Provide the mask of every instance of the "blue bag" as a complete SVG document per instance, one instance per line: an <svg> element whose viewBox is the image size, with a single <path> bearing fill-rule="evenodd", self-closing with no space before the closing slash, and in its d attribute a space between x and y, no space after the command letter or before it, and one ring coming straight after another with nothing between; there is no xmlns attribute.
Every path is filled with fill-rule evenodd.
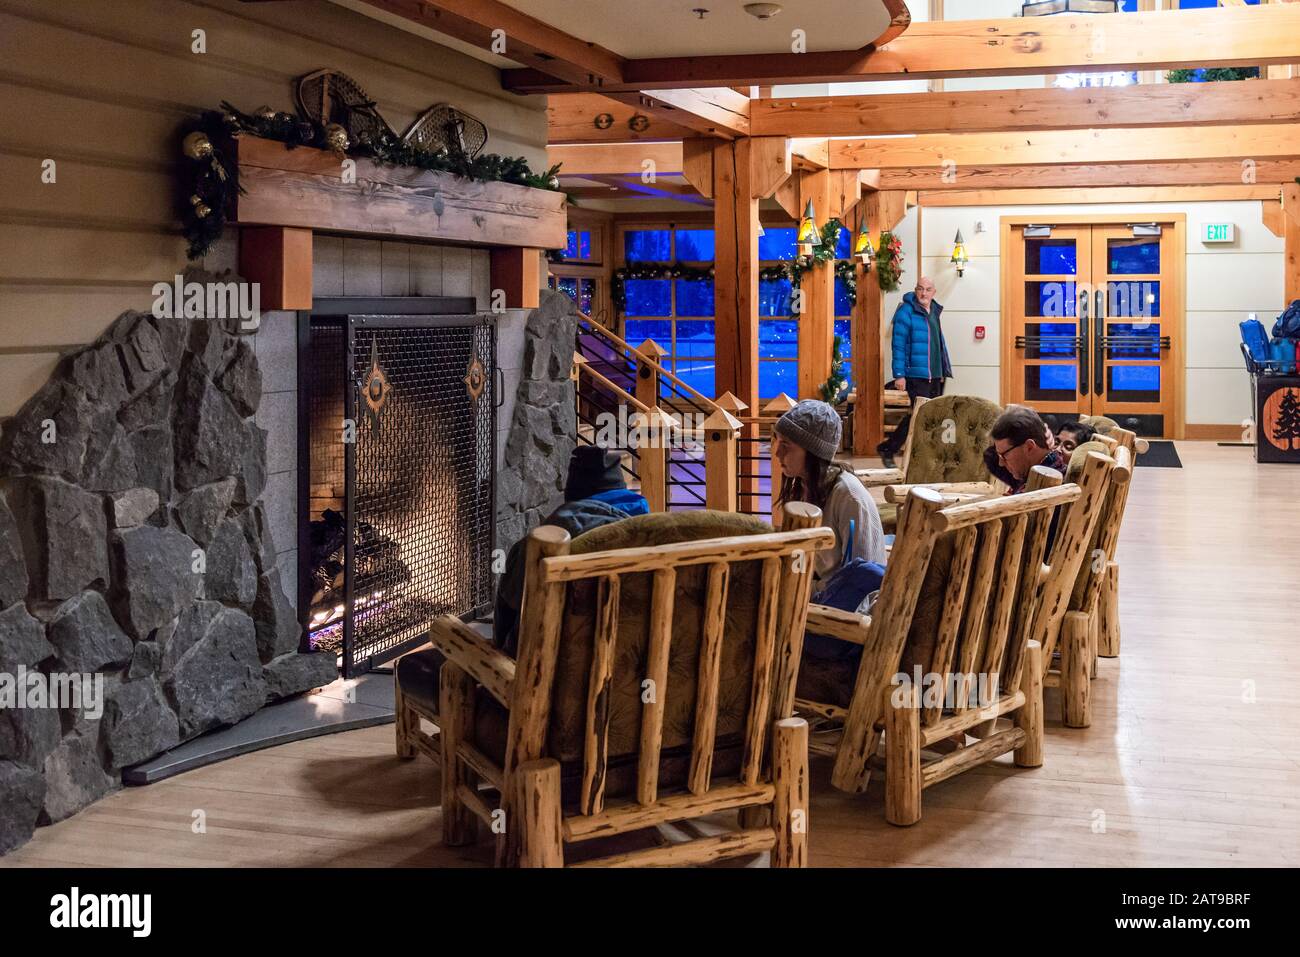
<svg viewBox="0 0 1300 957"><path fill-rule="evenodd" d="M1278 318L1272 331L1273 338L1300 339L1300 298L1292 302Z"/></svg>
<svg viewBox="0 0 1300 957"><path fill-rule="evenodd" d="M1274 340L1269 347L1270 356L1269 367L1275 371L1287 375L1294 374L1296 370L1296 343L1293 339L1280 338Z"/></svg>
<svg viewBox="0 0 1300 957"><path fill-rule="evenodd" d="M1269 338L1262 323L1257 319L1249 319L1239 323L1241 338L1253 360L1258 364L1265 364L1269 359Z"/></svg>
<svg viewBox="0 0 1300 957"><path fill-rule="evenodd" d="M852 546L855 524L851 521L844 561L820 591L812 595L811 602L845 611L856 611L866 597L879 589L884 576L885 565L852 557ZM861 647L827 636L810 633L805 637L805 650L814 657L825 659L853 658L861 653Z"/></svg>

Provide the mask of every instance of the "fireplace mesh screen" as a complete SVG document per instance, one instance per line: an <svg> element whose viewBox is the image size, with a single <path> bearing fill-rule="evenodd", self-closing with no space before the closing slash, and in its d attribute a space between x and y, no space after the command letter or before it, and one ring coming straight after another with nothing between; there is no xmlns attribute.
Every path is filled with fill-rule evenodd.
<svg viewBox="0 0 1300 957"><path fill-rule="evenodd" d="M355 443L343 445L344 509L328 515L316 492L329 488L312 469L313 538L317 527L342 524L343 615L312 633L312 645L342 651L345 675L359 674L425 641L429 620L444 613L465 617L485 611L491 604L494 513L495 402L494 331L489 322L472 317L354 316L346 320L348 375L345 418L355 423ZM331 618L340 598L336 592L313 599L313 619ZM335 563L313 573L318 587L330 581ZM317 338L313 319L313 344L332 342L330 333ZM366 396L379 397L377 412L371 412ZM372 388L376 365L384 380ZM322 461L331 461L331 452L322 449ZM469 386L481 388L476 398Z"/></svg>

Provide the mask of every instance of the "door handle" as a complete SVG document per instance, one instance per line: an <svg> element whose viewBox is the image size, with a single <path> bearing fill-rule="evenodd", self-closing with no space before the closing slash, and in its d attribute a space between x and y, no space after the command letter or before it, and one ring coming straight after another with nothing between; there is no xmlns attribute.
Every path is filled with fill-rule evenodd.
<svg viewBox="0 0 1300 957"><path fill-rule="evenodd" d="M1102 289L1096 289L1095 294L1095 300L1093 338L1093 351L1092 362L1094 374L1094 392L1100 396L1105 392L1105 369L1103 340L1105 335L1105 294Z"/></svg>
<svg viewBox="0 0 1300 957"><path fill-rule="evenodd" d="M1090 379L1089 364L1089 307L1090 295L1085 289L1079 293L1078 315L1079 325L1079 335L1077 339L1078 347L1076 351L1079 369L1079 389L1080 395L1088 396Z"/></svg>

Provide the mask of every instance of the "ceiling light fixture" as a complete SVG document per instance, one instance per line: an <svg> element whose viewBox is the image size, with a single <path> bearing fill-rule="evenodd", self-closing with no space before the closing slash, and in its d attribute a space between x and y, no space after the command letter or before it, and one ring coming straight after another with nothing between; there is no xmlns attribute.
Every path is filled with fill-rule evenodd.
<svg viewBox="0 0 1300 957"><path fill-rule="evenodd" d="M746 3L743 8L747 13L756 18L762 20L772 19L782 11L782 7L776 3L766 3L761 2L757 3Z"/></svg>

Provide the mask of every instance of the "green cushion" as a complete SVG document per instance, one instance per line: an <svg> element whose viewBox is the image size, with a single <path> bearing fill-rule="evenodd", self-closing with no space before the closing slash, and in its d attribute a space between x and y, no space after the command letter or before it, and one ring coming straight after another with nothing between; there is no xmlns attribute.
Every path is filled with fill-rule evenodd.
<svg viewBox="0 0 1300 957"><path fill-rule="evenodd" d="M989 430L1002 410L996 403L976 396L946 395L925 402L913 417L910 428L912 433L911 446L905 479L906 484L942 482L965 482L988 481L990 476L983 460L983 453L989 442Z"/></svg>
<svg viewBox="0 0 1300 957"><path fill-rule="evenodd" d="M1069 460L1064 481L1068 483L1076 482L1086 460L1088 453L1095 451L1107 456L1110 456L1110 448L1106 443L1095 440L1091 440L1076 447Z"/></svg>

